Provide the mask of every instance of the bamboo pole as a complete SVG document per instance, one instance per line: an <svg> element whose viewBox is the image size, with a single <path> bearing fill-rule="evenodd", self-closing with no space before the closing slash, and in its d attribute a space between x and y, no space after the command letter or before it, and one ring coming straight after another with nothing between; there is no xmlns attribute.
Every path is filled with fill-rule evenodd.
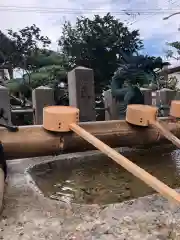
<svg viewBox="0 0 180 240"><path fill-rule="evenodd" d="M158 121L153 121L149 123L154 127L163 135L177 147L180 148L180 139L179 139L168 130Z"/></svg>
<svg viewBox="0 0 180 240"><path fill-rule="evenodd" d="M6 159L24 158L58 154L62 152L68 153L69 152L81 152L89 150L94 150L95 148L85 140L73 133L54 133L46 130L40 125L32 125L28 126L20 126L19 131L15 132L10 132L4 128L0 128L0 140L3 144ZM115 121L94 122L82 123L78 124L84 129L89 132L102 141L111 147L136 146L138 145L147 146L154 144L167 143L166 138L162 135L155 129L151 127L144 128L140 127L133 126L122 120L113 120ZM179 138L180 136L180 125L178 122L174 123L167 119L162 118L162 121L166 128Z"/></svg>

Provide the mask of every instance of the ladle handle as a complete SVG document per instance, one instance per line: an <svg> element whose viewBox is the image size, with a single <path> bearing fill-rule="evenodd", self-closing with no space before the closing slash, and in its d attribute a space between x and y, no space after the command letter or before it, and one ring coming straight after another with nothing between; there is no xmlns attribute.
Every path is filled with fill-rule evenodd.
<svg viewBox="0 0 180 240"><path fill-rule="evenodd" d="M90 143L102 152L119 164L134 175L135 176L143 181L162 195L169 200L171 200L179 204L180 202L180 195L174 190L141 168L132 162L104 143L74 123L70 124L70 129Z"/></svg>
<svg viewBox="0 0 180 240"><path fill-rule="evenodd" d="M180 140L168 130L162 126L162 124L158 121L153 121L149 123L154 127L165 137L169 140L176 146L179 148L180 148Z"/></svg>

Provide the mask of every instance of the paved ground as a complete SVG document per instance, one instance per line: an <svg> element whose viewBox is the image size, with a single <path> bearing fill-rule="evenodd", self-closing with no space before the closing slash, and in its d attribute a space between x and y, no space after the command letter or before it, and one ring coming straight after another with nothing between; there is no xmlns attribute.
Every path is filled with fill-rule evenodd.
<svg viewBox="0 0 180 240"><path fill-rule="evenodd" d="M1 216L0 227L0 239L11 240L15 240L20 239L24 240L28 239L37 240L43 239L64 240L68 239L71 240L77 239L78 240L112 240L116 239L121 240L127 239L128 240L155 240L180 239L180 209L174 206L169 206L168 202L156 195L151 196L120 204L110 205L107 207L70 205L66 205L43 197L35 187L31 180L24 172L27 167L36 162L46 161L49 158L41 158L20 160L16 160L8 162L9 172L5 195L5 205Z"/></svg>

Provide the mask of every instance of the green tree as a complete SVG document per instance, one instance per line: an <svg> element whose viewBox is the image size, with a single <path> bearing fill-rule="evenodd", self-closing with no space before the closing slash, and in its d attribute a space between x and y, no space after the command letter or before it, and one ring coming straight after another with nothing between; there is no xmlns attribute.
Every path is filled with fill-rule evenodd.
<svg viewBox="0 0 180 240"><path fill-rule="evenodd" d="M13 68L11 58L10 56L12 56L13 52L16 51L16 47L14 43L2 32L0 30L0 66L1 68L5 68L8 69L10 77L12 77L13 73Z"/></svg>
<svg viewBox="0 0 180 240"><path fill-rule="evenodd" d="M19 96L19 92L21 96L29 97L32 89L37 87L41 85L48 85L52 87L56 87L61 82L67 82L66 71L68 68L68 62L64 55L60 53L47 49L51 41L50 41L48 37L41 36L41 30L35 25L31 25L33 26L23 28L17 32L9 29L7 37L4 33L0 33L0 65L7 66L11 66L13 70L13 68L20 68L23 72L22 77L17 79L10 78L12 79L6 84L12 94Z"/></svg>
<svg viewBox="0 0 180 240"><path fill-rule="evenodd" d="M118 67L121 62L122 56L122 52L124 52L128 55L135 53L143 47L142 41L140 39L138 30L131 31L121 22L117 19L112 16L109 13L103 17L98 16L100 15L95 15L93 20L83 17L77 19L75 26L72 26L70 22L65 22L63 27L63 31L62 35L59 40L59 46L61 46L63 53L68 56L71 67L76 66L82 66L91 68L94 70L95 78L95 87L96 93L100 93L104 89L106 88L110 81L115 71Z"/></svg>
<svg viewBox="0 0 180 240"><path fill-rule="evenodd" d="M31 75L30 74L36 66L35 66L33 61L35 57L39 54L39 49L40 47L44 48L48 46L51 42L49 38L41 35L41 30L35 24L31 26L21 29L17 32L14 32L12 29L8 30L8 36L15 46L15 49L9 57L11 59L8 61L12 62L14 68L17 67L26 70L27 74ZM29 77L29 82L30 80L30 75Z"/></svg>
<svg viewBox="0 0 180 240"><path fill-rule="evenodd" d="M39 49L39 50L36 54L32 55L30 60L32 63L34 67L34 70L38 70L38 69L43 67L48 66L54 65L64 67L68 69L68 59L64 56L65 55L58 52L53 51L48 49Z"/></svg>
<svg viewBox="0 0 180 240"><path fill-rule="evenodd" d="M60 82L67 82L67 77L66 70L62 67L58 65L48 65L50 66L45 66L37 70L31 74L31 85L30 83L31 88L35 88L39 86L47 86L54 87L56 84L57 82L57 86ZM28 75L25 75L24 78L27 83L28 80Z"/></svg>
<svg viewBox="0 0 180 240"><path fill-rule="evenodd" d="M58 84L61 82L67 82L67 74L66 74L68 67L68 63L67 59L62 55L64 54L59 53L49 50L40 50L38 54L30 60L32 61L34 65L34 69L32 73L31 74L31 82L30 84L31 88L35 88L42 85L49 85L54 86L56 82ZM25 74L24 77L26 83L28 83L28 74Z"/></svg>
<svg viewBox="0 0 180 240"><path fill-rule="evenodd" d="M177 60L179 60L180 58L180 42L178 41L174 41L176 42L167 43L168 48L170 47L170 49L168 49L165 51L166 57L169 58L173 58Z"/></svg>
<svg viewBox="0 0 180 240"><path fill-rule="evenodd" d="M172 58L176 60L180 60L180 41L174 41L176 42L167 43L167 45L169 49L166 50L165 53L167 59ZM167 84L168 88L175 90L178 90L177 86L178 84L178 80L176 76L170 76L169 75Z"/></svg>
<svg viewBox="0 0 180 240"><path fill-rule="evenodd" d="M12 30L13 29L8 30L8 34L6 36L4 33L0 32L0 64L2 67L11 68L10 76L11 75L12 77L12 70L15 68L19 68L25 70L28 75L29 73L29 82L30 80L30 73L36 68L34 59L39 55L40 48L42 48L42 50L41 51L45 49L51 42L49 38L41 35L41 30L35 24L31 26L23 28L18 31L17 32Z"/></svg>
<svg viewBox="0 0 180 240"><path fill-rule="evenodd" d="M8 89L9 87L10 92L16 94L19 92L26 95L29 90L27 89L33 89L40 86L49 86L55 88L59 85L58 84L62 82L67 83L67 71L65 67L67 64L63 56L62 58L61 55L57 53L55 54L53 51L52 55L54 56L49 55L46 59L46 57L42 55L37 57L37 59L35 59L36 69L35 69L30 73L30 77L31 81L29 83L29 74L25 73L22 77L23 78L11 79L7 84ZM52 64L54 65L49 65Z"/></svg>

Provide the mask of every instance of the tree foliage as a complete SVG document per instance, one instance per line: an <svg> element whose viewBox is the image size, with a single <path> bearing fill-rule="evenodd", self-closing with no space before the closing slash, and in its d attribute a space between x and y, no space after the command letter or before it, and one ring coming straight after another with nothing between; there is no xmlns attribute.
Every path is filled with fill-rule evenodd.
<svg viewBox="0 0 180 240"><path fill-rule="evenodd" d="M59 44L62 48L63 53L68 56L71 66L82 66L91 68L94 70L95 78L95 88L96 92L101 92L109 83L111 78L115 71L118 67L121 62L122 56L122 51L126 53L127 55L131 55L141 49L143 45L140 39L138 30L130 31L123 23L116 19L109 13L103 17L98 16L100 15L95 15L93 20L83 17L77 19L75 26L72 26L70 22L66 22L64 23L62 36L60 37Z"/></svg>
<svg viewBox="0 0 180 240"><path fill-rule="evenodd" d="M50 65L41 68L31 74L31 82L30 86L33 88L37 88L36 87L48 85L48 86L53 87L57 84L57 85L61 82L67 82L67 75L66 70L62 67L58 65ZM27 83L28 79L28 77L27 73L24 77L24 78Z"/></svg>
<svg viewBox="0 0 180 240"><path fill-rule="evenodd" d="M35 58L39 55L40 48L42 48L42 50L41 51L45 49L51 42L48 37L43 36L42 37L40 28L38 28L34 23L32 26L23 28L18 31L17 32L12 30L13 29L8 30L8 34L6 36L4 33L0 32L0 63L1 67L2 65L9 70L9 73L12 78L12 73L14 68L18 68L26 70L29 75L31 71L32 72L34 68L36 68L35 62ZM30 82L30 77L29 80Z"/></svg>
<svg viewBox="0 0 180 240"><path fill-rule="evenodd" d="M157 75L156 70L164 68L162 67L169 64L167 62L163 62L162 58L158 57L151 57L147 55L146 56L142 55L132 56L128 56L125 54L123 54L122 63L115 73L112 79L116 80L119 86L121 86L126 82L128 82L128 84L138 84L141 86L145 85L145 84L149 85L151 83L157 83L158 73Z"/></svg>
<svg viewBox="0 0 180 240"><path fill-rule="evenodd" d="M35 71L30 74L30 78L31 80L29 83L29 74L24 74L22 78L11 79L7 84L8 89L14 94L21 92L21 93L26 95L28 93L29 96L29 91L40 86L48 86L54 88L58 87L58 84L62 82L66 83L67 81L67 72L65 68L63 66L59 65L48 65L35 70Z"/></svg>
<svg viewBox="0 0 180 240"><path fill-rule="evenodd" d="M7 85L10 91L13 92L17 92L19 91L26 94L28 87L28 89L32 89L38 87L42 85L47 85L54 86L56 82L57 84L62 81L66 82L67 81L66 74L66 69L68 69L68 62L64 55L60 53L51 50L35 48L29 55L27 54L25 58L21 60L23 61L25 60L26 67L25 71L26 73L22 75L22 78L15 79L11 79L9 83ZM20 63L18 66L20 67Z"/></svg>
<svg viewBox="0 0 180 240"><path fill-rule="evenodd" d="M180 42L178 41L174 41L176 42L167 43L167 46L171 48L167 50L165 52L167 58L173 58L177 60L179 60L180 58Z"/></svg>
<svg viewBox="0 0 180 240"><path fill-rule="evenodd" d="M10 59L10 57L12 54L16 49L15 45L4 33L0 31L0 65L4 64L9 63Z"/></svg>
<svg viewBox="0 0 180 240"><path fill-rule="evenodd" d="M59 53L51 50L43 49L39 49L38 52L37 52L31 56L31 62L34 67L34 70L36 70L43 67L54 65L64 67L68 69L68 61L64 54Z"/></svg>
<svg viewBox="0 0 180 240"><path fill-rule="evenodd" d="M8 36L15 46L15 50L9 57L13 65L13 67L18 67L27 70L31 71L32 70L34 66L34 62L32 61L39 52L40 47L44 48L48 46L51 42L49 38L41 35L41 30L35 24L31 26L21 29L17 32L12 30L12 29L8 30Z"/></svg>

